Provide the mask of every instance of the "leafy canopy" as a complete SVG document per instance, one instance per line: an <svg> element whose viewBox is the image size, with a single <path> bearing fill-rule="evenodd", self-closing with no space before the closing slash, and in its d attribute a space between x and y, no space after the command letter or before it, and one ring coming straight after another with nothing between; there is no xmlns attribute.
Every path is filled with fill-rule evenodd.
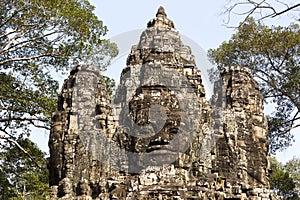
<svg viewBox="0 0 300 200"><path fill-rule="evenodd" d="M253 18L248 18L247 21L243 22L229 41L223 42L218 48L209 50L208 55L211 61L220 69L226 66L243 66L252 69L254 77L259 81L261 90L267 102L271 102L275 104L275 111L268 117L269 125L269 132L270 146L271 153L283 149L291 144L293 137L290 131L295 128L300 126L300 114L299 112L300 106L300 30L298 24L292 24L287 27L275 26L269 27L260 23L256 23Z"/></svg>
<svg viewBox="0 0 300 200"><path fill-rule="evenodd" d="M19 198L19 194L25 190L21 188L24 181L26 182L26 191L43 196L47 188L44 184L48 182L44 171L39 171L39 165L45 170L44 155L29 140L25 139L29 134L33 126L49 129L51 114L56 108L59 75L66 73L70 67L82 62L98 66L101 70L105 70L111 60L117 53L117 47L104 38L108 28L93 14L94 8L87 0L69 0L65 1L57 0L1 0L0 5L0 155L0 162L1 194L0 199ZM42 199L42 196L34 197L30 199Z"/></svg>
<svg viewBox="0 0 300 200"><path fill-rule="evenodd" d="M70 0L66 1L52 0L45 1L43 0L2 0L0 4L0 95L1 99L0 104L1 117L0 122L0 139L17 139L21 135L29 133L29 125L33 125L38 127L49 128L49 121L51 113L55 110L57 92L58 88L57 73L66 72L70 67L81 62L97 65L104 71L111 60L117 53L116 46L103 38L108 29L93 13L94 7L86 0Z"/></svg>
<svg viewBox="0 0 300 200"><path fill-rule="evenodd" d="M296 199L294 200L299 199L299 186L300 164L299 159L294 158L288 162L284 165L276 160L275 158L271 158L270 160L271 166L272 171L270 175L270 184L271 188L275 191L277 195L281 196L284 199L290 199L288 200Z"/></svg>
<svg viewBox="0 0 300 200"><path fill-rule="evenodd" d="M42 169L38 167L25 155L23 151L18 148L19 147L13 146L15 147L9 147L2 149L0 153L1 157L0 162L0 199L45 199L47 194L49 190L48 181L48 174L47 170ZM45 154L32 142L28 139L17 140L18 142L34 159L39 165L45 168L46 164Z"/></svg>

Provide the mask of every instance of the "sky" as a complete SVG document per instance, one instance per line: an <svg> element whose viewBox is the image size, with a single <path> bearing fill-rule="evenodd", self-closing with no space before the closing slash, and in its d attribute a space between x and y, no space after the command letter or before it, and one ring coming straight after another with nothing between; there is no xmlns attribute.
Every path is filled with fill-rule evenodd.
<svg viewBox="0 0 300 200"><path fill-rule="evenodd" d="M103 22L107 26L109 31L105 37L120 44L120 53L106 73L109 76L114 78L118 81L120 72L125 66L125 60L130 51L131 45L136 44L139 39L139 35L146 27L147 23L150 19L154 18L159 6L164 6L169 19L173 20L176 29L181 33L184 43L190 45L194 54L197 58L196 62L203 74L211 65L205 56L208 49L212 48L216 48L224 41L228 40L235 31L233 28L226 27L224 23L227 19L226 15L222 13L225 8L227 0L212 0L208 1L192 0L129 0L124 1L112 0L91 0L90 3L96 7L95 13ZM300 136L298 136L293 146L286 151L280 153L276 156L280 161L285 162L297 155L300 145ZM48 133L44 132L42 138L36 134L32 134L32 138L40 144L47 144L48 138ZM275 25L288 23L289 19L282 17L269 22ZM237 26L239 21L243 18L235 16L231 18L229 26ZM43 150L48 151L47 145L40 145Z"/></svg>

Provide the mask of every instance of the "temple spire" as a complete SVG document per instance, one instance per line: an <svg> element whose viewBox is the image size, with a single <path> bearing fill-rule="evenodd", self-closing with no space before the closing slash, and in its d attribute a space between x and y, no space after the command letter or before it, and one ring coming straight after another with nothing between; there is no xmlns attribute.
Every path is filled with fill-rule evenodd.
<svg viewBox="0 0 300 200"><path fill-rule="evenodd" d="M156 17L167 17L167 15L163 6L160 6L157 12Z"/></svg>
<svg viewBox="0 0 300 200"><path fill-rule="evenodd" d="M167 18L167 15L163 6L160 6L156 14L156 17L148 22L147 27L157 27L170 29L175 28L173 21Z"/></svg>

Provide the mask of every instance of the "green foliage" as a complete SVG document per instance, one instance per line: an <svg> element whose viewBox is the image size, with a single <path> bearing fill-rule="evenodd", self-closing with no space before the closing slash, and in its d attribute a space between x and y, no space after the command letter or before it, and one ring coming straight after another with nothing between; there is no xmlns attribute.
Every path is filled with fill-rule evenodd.
<svg viewBox="0 0 300 200"><path fill-rule="evenodd" d="M297 173L299 177L299 170L298 172L291 170L287 170L287 168L288 164L284 165L280 163L274 158L273 158L269 161L271 161L272 172L270 175L270 182L271 188L273 188L277 194L278 195L283 197L283 199L290 199L288 200L294 199L298 199L298 195L297 190L295 178L290 174L293 173ZM299 162L298 165L300 164Z"/></svg>
<svg viewBox="0 0 300 200"><path fill-rule="evenodd" d="M290 177L292 177L295 183L295 187L297 190L299 194L300 190L300 159L298 158L293 158L293 159L289 161L285 164L284 169L289 173Z"/></svg>
<svg viewBox="0 0 300 200"><path fill-rule="evenodd" d="M115 86L116 86L115 80L106 76L102 76L102 78L103 78L106 85L107 91L109 96L112 96L115 90Z"/></svg>
<svg viewBox="0 0 300 200"><path fill-rule="evenodd" d="M217 180L217 183L221 183L223 179L221 178L223 177L218 176L216 180Z"/></svg>
<svg viewBox="0 0 300 200"><path fill-rule="evenodd" d="M49 121L51 113L55 110L58 87L57 74L67 72L70 67L81 62L95 65L105 70L110 61L117 53L117 49L115 45L102 38L107 33L107 28L93 13L94 8L87 0L74 0L66 1L51 0L47 1L39 0L18 0L14 1L4 0L0 4L0 95L1 99L0 104L1 117L0 122L0 139L16 139L30 133L29 125L33 125L37 127L49 128Z"/></svg>
<svg viewBox="0 0 300 200"><path fill-rule="evenodd" d="M245 22L240 25L236 32L229 41L224 42L216 49L209 49L208 54L211 61L217 65L218 69L222 69L226 66L242 66L252 69L254 76L258 81L261 89L267 102L271 102L275 104L275 112L268 116L269 126L270 152L273 153L278 150L281 150L290 145L293 140L293 137L290 131L295 128L300 126L300 61L300 28L298 24L292 24L287 27L275 26L269 27L255 22L252 18L248 18Z"/></svg>
<svg viewBox="0 0 300 200"><path fill-rule="evenodd" d="M82 62L96 66L105 71L111 60L117 53L116 45L103 38L107 31L107 27L93 14L94 8L87 0L70 0L66 1L56 0L1 0L0 5L0 136L1 170L0 174L1 182L1 195L7 195L1 199L16 198L25 190L21 188L26 182L26 191L31 191L29 195L40 195L29 199L41 199L44 194L40 191L47 191L47 187L40 183L48 182L42 172L32 166L27 159L29 155L33 154L35 159L42 159L35 162L44 162L42 154L35 146L25 139L30 133L32 126L49 129L51 114L56 108L58 85L58 75L64 74L73 66ZM28 147L28 153L23 154L18 151L23 148Z"/></svg>
<svg viewBox="0 0 300 200"><path fill-rule="evenodd" d="M18 142L32 157L36 163L32 162L24 153L21 149L15 146L13 147L7 147L1 150L0 169L0 199L33 199L31 200L40 199L44 199L48 193L49 189L48 180L48 171L47 171L45 155L36 145L28 139L17 140ZM37 167L36 162L40 167L42 168Z"/></svg>
<svg viewBox="0 0 300 200"><path fill-rule="evenodd" d="M52 111L55 110L55 99L57 95L58 85L55 74L66 72L72 66L81 62L92 64L99 66L101 70L105 70L110 61L117 53L116 46L107 40L102 39L107 30L106 26L93 14L94 7L84 0L74 0L66 1L51 0L47 1L39 0L18 0L14 1L4 0L0 2L0 77L0 94L1 100L0 104L1 116L1 122L0 131L6 135L16 135L16 129L22 128L22 134L29 133L28 126L30 124L40 127L49 128L49 119Z"/></svg>

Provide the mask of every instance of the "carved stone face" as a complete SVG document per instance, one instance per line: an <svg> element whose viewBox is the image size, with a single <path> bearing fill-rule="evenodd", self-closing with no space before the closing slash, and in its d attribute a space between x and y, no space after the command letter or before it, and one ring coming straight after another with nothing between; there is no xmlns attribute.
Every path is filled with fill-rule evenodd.
<svg viewBox="0 0 300 200"><path fill-rule="evenodd" d="M132 119L136 125L140 126L140 134L144 134L136 140L137 144L135 150L141 152L150 152L168 145L170 140L172 140L174 135L177 134L181 116L179 103L175 96L170 93L169 89L161 86L156 86L152 87L142 87L138 94L136 94L129 103L129 107L130 113Z"/></svg>
<svg viewBox="0 0 300 200"><path fill-rule="evenodd" d="M249 102L249 84L251 84L250 81L249 76L247 76L243 74L235 74L234 76L230 78L228 82L226 94L231 96L228 96L226 97L230 99L226 101L231 103L232 108L233 107L241 107L248 104Z"/></svg>

